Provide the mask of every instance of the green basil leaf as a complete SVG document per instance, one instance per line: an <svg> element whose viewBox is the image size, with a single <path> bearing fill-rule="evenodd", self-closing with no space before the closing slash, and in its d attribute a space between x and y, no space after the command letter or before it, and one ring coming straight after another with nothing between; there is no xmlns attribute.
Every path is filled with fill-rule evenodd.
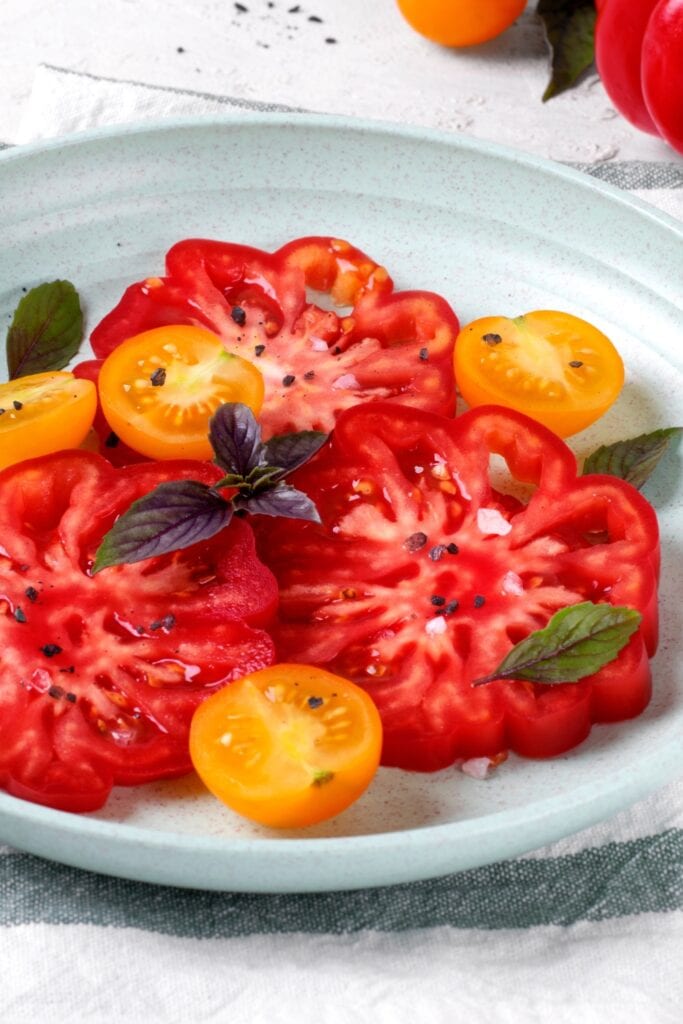
<svg viewBox="0 0 683 1024"><path fill-rule="evenodd" d="M475 687L499 679L516 679L551 684L574 682L594 673L613 660L638 628L642 617L636 610L626 607L585 602L562 609L556 613L545 628L532 633L513 648L494 672L473 682Z"/></svg>
<svg viewBox="0 0 683 1024"><path fill-rule="evenodd" d="M63 369L77 353L83 338L83 318L78 294L71 282L59 280L42 284L30 290L19 302L7 334L6 345L8 371L11 379L38 373Z"/></svg>
<svg viewBox="0 0 683 1024"><path fill-rule="evenodd" d="M119 517L110 531L105 535L97 552L93 573L117 564L129 564L185 548L215 535L231 521L233 506L207 485L191 480L181 480L162 483L149 493L131 504L128 510Z"/></svg>
<svg viewBox="0 0 683 1024"><path fill-rule="evenodd" d="M600 447L585 460L582 471L583 475L599 473L613 475L628 482L638 489L642 488L653 472L672 441L678 440L683 432L683 428L673 427L658 430Z"/></svg>
<svg viewBox="0 0 683 1024"><path fill-rule="evenodd" d="M594 63L594 34L596 15L594 0L538 0L537 13L542 19L546 37L552 56L552 72L550 81L542 97L544 102L570 88L585 70Z"/></svg>

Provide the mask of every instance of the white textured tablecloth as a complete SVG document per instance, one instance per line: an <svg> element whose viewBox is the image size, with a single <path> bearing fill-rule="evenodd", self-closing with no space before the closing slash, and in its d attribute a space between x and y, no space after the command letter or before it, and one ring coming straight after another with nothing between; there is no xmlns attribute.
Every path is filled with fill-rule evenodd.
<svg viewBox="0 0 683 1024"><path fill-rule="evenodd" d="M0 938L3 1024L40 1024L44 1021L249 1022L421 1022L451 1024L471 1016L494 1024L680 1022L683 997L683 781L679 780L612 820L526 857L433 881L364 892L307 896L257 896L177 891L91 875L0 847ZM6 133L7 142L26 142L96 125L236 108L279 109L253 96L244 101L177 88L152 88L44 66L36 72L33 90L15 133ZM584 166L589 172L626 187L683 219L683 162L654 140L629 141L627 160L589 150L592 142L566 146L567 108L544 140L533 130L536 94L526 97L532 127L528 149ZM520 117L512 131L501 100L486 121L477 121L478 134L520 144ZM445 61L444 55L418 43L419 59ZM306 106L321 109L323 97L312 88ZM502 97L506 82L498 75L493 90ZM361 112L385 117L393 111L375 108ZM467 120L446 127L470 129ZM469 56L476 82L476 56Z"/></svg>

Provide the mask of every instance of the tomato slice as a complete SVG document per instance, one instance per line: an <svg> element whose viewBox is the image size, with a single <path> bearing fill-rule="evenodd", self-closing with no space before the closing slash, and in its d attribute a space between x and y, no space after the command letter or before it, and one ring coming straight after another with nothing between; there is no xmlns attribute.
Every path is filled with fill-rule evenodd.
<svg viewBox="0 0 683 1024"><path fill-rule="evenodd" d="M66 810L87 811L102 806L114 784L130 785L191 771L188 743L190 720L197 705L227 681L273 663L273 643L264 628L275 612L278 592L272 575L257 558L251 528L238 518L214 538L170 555L90 573L95 553L103 535L129 504L163 481L188 478L214 484L221 472L206 462L147 463L117 471L98 455L76 451L56 454L8 468L0 474L0 726L0 785L14 795Z"/></svg>
<svg viewBox="0 0 683 1024"><path fill-rule="evenodd" d="M249 675L222 689L195 711L190 734L190 751L195 768L209 789L233 810L262 824L278 828L306 826L335 816L355 801L368 786L379 765L382 732L379 715L371 699L360 687L324 670L307 665L280 664Z"/></svg>
<svg viewBox="0 0 683 1024"><path fill-rule="evenodd" d="M586 428L604 413L618 397L624 382L624 363L610 340L594 326L579 318L559 311L541 310L513 318L498 316L481 318L465 326L458 336L454 357L456 378L462 395L471 407L492 403L518 410L541 422L563 438Z"/></svg>
<svg viewBox="0 0 683 1024"><path fill-rule="evenodd" d="M78 380L70 372L47 372L19 378L0 385L0 469L28 459L59 450L78 447L86 436L93 422L97 404L96 390L90 381Z"/></svg>
<svg viewBox="0 0 683 1024"><path fill-rule="evenodd" d="M277 520L267 524L255 521L259 552L276 575L280 588L279 622L273 631L279 658L320 665L363 686L378 706L384 726L383 764L423 770L443 768L458 758L492 756L508 748L528 756L546 757L564 751L585 737L592 722L631 717L644 709L650 695L650 674L645 650L655 652L658 533L654 510L634 488L617 478L597 475L577 477L575 456L557 436L526 416L496 407L482 407L450 420L418 411L377 404L347 411L340 417L333 437L310 464L293 473L290 481L316 501L322 524ZM558 686L499 681L473 689L472 681L493 671L518 641L545 625L558 609L585 600L631 606L643 614L641 629L617 660L589 679Z"/></svg>
<svg viewBox="0 0 683 1024"><path fill-rule="evenodd" d="M258 414L263 401L264 379L254 364L226 350L219 338L204 329L188 326L171 325L150 330L129 339L115 349L104 362L100 370L98 385L103 412L113 431L131 448L151 458L160 459L184 458L211 459L213 454L208 437L209 419L223 402L242 402Z"/></svg>
<svg viewBox="0 0 683 1024"><path fill-rule="evenodd" d="M450 415L456 407L452 355L459 322L449 305L439 296L423 291L395 292L387 270L344 240L314 237L295 240L273 254L240 245L193 239L180 242L168 252L166 277L149 279L129 287L120 301L91 334L94 354L103 358L134 334L170 324L186 324L205 328L220 336L227 350L255 363L265 378L265 395L261 416L264 437L295 430L315 429L330 432L341 410L366 401L388 400ZM335 309L324 308L331 300Z"/></svg>

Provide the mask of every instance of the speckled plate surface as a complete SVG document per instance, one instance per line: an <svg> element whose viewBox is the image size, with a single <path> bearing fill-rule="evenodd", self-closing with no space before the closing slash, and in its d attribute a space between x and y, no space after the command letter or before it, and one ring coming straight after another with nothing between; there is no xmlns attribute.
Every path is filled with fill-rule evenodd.
<svg viewBox="0 0 683 1024"><path fill-rule="evenodd" d="M600 444L680 421L683 372L681 329L683 298L683 229L666 216L586 177L530 157L452 136L328 118L280 115L175 123L129 130L107 130L3 154L0 160L0 309L12 312L23 287L64 276L78 285L91 327L116 301L127 283L163 269L163 253L174 241L187 236L217 237L273 249L292 237L312 233L346 237L387 265L398 286L442 291L464 321L495 312L513 315L534 308L561 308L589 318L615 340L627 365L627 383L617 404L597 425L571 440L579 456ZM298 834L275 834L243 822L204 793L195 778L116 791L104 811L82 817L53 811L0 794L0 840L68 864L134 879L207 889L267 892L335 890L393 883L434 876L523 853L602 820L654 789L680 770L683 728L681 562L683 475L673 454L647 488L659 512L663 538L662 641L654 666L655 696L648 710L636 721L596 728L583 746L553 761L535 762L512 757L487 782L475 781L455 769L427 776L382 769L364 799L331 822Z"/></svg>

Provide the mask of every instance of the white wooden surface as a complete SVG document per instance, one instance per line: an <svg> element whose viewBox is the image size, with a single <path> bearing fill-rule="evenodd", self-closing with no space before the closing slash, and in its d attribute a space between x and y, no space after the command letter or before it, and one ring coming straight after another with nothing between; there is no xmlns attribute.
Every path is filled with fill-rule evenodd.
<svg viewBox="0 0 683 1024"><path fill-rule="evenodd" d="M65 0L0 0L0 140L14 141L36 67L41 62L112 77L301 106L310 109L441 127L500 142L553 159L584 162L620 160L680 160L663 143L630 127L613 109L595 73L589 74L577 89L543 105L540 98L548 76L548 56L533 0L517 23L500 38L472 50L451 51L433 45L412 32L390 0L243 0L244 13L229 0Z"/></svg>

